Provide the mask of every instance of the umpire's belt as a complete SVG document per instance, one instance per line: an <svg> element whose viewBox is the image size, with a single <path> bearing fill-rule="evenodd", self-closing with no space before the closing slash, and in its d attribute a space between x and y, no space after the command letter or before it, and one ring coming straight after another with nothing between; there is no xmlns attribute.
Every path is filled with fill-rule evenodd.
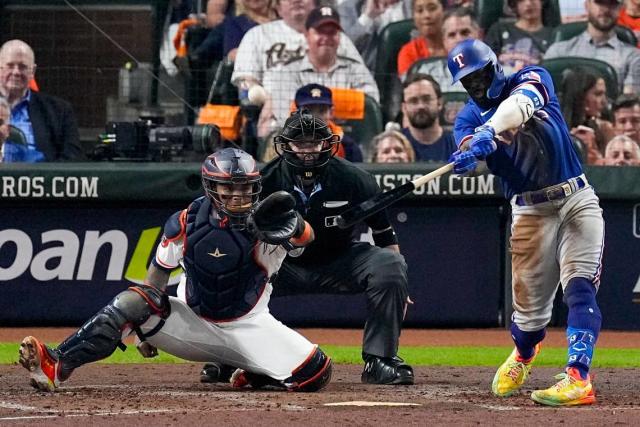
<svg viewBox="0 0 640 427"><path fill-rule="evenodd" d="M588 185L588 182L584 174L579 176L558 184L535 191L527 192L517 195L515 203L520 206L527 206L556 200L560 200L565 198Z"/></svg>

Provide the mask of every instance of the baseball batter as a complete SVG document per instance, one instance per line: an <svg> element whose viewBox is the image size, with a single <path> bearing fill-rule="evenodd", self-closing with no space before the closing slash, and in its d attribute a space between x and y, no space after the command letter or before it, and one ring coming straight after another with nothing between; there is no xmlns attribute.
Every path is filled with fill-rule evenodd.
<svg viewBox="0 0 640 427"><path fill-rule="evenodd" d="M459 148L452 156L455 172L461 174L474 170L478 160L486 160L489 169L501 178L505 195L511 199L512 215L511 241L512 265L513 315L511 329L516 348L498 370L493 381L492 390L498 396L509 396L521 387L527 378L551 317L553 301L558 285L562 286L569 312L567 321L568 363L562 379L549 389L533 391L531 398L538 403L555 406L581 405L595 403L595 394L589 374L594 349L601 326L601 314L596 301L596 293L599 286L604 235L604 224L598 199L583 173L579 159L573 147L549 73L541 67L529 66L510 76L505 76L494 52L483 42L469 39L458 44L448 55L448 66L454 82L461 81L471 98L455 120L454 132Z"/></svg>
<svg viewBox="0 0 640 427"><path fill-rule="evenodd" d="M231 379L233 386L272 387L295 391L317 391L331 380L332 362L318 347L274 318L267 308L272 289L271 280L287 254L299 254L313 238L313 230L294 210L295 200L285 192L275 193L256 205L261 189L261 178L253 158L241 150L227 148L210 155L202 165L202 180L206 195L193 201L189 207L172 215L165 225L163 237L148 271L145 285L132 287L122 292L56 348L49 349L34 337L25 337L20 348L20 364L30 371L32 386L52 391L69 378L74 369L109 356L122 344L122 338L134 332L140 340L138 348L145 357L157 356L157 348L184 359L194 361L214 361L238 367ZM181 299L167 296L164 292L171 271L180 265L184 267L186 274L186 295Z"/></svg>

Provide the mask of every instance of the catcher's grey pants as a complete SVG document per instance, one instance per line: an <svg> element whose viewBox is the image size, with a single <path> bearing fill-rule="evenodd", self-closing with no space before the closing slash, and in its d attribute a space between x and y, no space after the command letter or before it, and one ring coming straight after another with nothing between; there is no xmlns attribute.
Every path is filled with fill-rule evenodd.
<svg viewBox="0 0 640 427"><path fill-rule="evenodd" d="M273 297L297 294L344 294L365 293L368 304L368 315L365 326L363 341L363 353L384 357L392 357L397 354L398 344L408 296L408 287L407 266L402 255L394 251L364 243L354 243L349 250L327 263L309 264L300 265L291 262L289 258L285 259L274 282ZM350 307L343 307L344 311Z"/></svg>
<svg viewBox="0 0 640 427"><path fill-rule="evenodd" d="M511 202L512 213L511 240L512 266L513 320L522 331L536 331L545 327L551 318L554 297L559 284L565 289L571 278L578 277L585 278L593 282L597 290L599 284L602 254L604 243L604 223L598 198L591 187L588 186L563 199L529 206L520 206L515 203L515 195Z"/></svg>

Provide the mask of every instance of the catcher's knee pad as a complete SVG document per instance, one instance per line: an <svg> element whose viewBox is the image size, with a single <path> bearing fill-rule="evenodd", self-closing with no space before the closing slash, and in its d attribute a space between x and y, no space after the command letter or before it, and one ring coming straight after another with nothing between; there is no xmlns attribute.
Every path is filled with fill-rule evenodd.
<svg viewBox="0 0 640 427"><path fill-rule="evenodd" d="M292 373L292 376L284 380L284 382L288 389L292 391L313 392L320 390L326 386L330 381L332 373L332 360L317 346L314 353L300 366Z"/></svg>
<svg viewBox="0 0 640 427"><path fill-rule="evenodd" d="M106 306L84 324L75 334L68 338L56 348L55 352L62 363L62 371L66 370L68 374L74 369L84 364L102 359L112 354L118 346L121 346L122 331L125 325L130 325L135 329L148 320L152 314L158 314L163 317L168 316L169 310L168 297L160 291L149 286L141 286L127 289L119 294Z"/></svg>
<svg viewBox="0 0 640 427"><path fill-rule="evenodd" d="M112 305L123 313L123 314L132 325L139 326L146 322L152 314L157 315L166 320L170 313L170 306L167 295L160 290L154 287L145 285L131 287L116 296L112 302Z"/></svg>

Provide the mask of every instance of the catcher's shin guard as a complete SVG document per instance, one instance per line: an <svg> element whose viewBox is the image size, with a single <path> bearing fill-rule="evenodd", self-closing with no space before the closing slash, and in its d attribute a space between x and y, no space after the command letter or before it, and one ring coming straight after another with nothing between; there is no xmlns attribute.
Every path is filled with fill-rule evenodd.
<svg viewBox="0 0 640 427"><path fill-rule="evenodd" d="M90 319L73 335L69 337L54 350L57 357L61 363L60 370L60 379L66 379L74 369L82 365L105 358L112 354L121 345L122 332L125 326L131 326L134 330L148 320L151 315L156 314L164 318L168 317L169 311L168 297L161 291L150 286L135 286L120 293L106 306Z"/></svg>
<svg viewBox="0 0 640 427"><path fill-rule="evenodd" d="M292 372L292 376L284 380L284 383L290 391L314 392L321 390L330 382L332 373L332 361L318 346L307 360Z"/></svg>

